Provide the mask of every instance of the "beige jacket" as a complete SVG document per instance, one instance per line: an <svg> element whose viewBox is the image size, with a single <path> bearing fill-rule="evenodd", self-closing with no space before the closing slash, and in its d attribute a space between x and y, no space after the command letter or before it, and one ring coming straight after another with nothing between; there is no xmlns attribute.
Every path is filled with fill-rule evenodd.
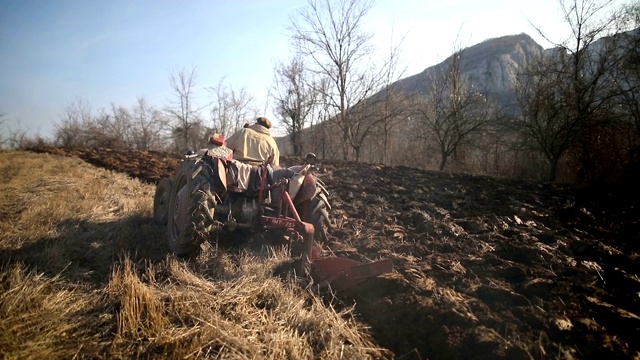
<svg viewBox="0 0 640 360"><path fill-rule="evenodd" d="M259 165L271 155L273 156L273 166L279 166L279 159L280 155L278 147L268 128L258 124L254 124L246 128L239 130L226 140L227 147L233 150L233 159L253 165Z"/></svg>

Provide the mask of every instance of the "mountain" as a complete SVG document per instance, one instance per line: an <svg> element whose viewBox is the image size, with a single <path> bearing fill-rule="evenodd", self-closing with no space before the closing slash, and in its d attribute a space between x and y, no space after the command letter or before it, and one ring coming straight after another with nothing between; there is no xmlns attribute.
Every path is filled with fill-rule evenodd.
<svg viewBox="0 0 640 360"><path fill-rule="evenodd" d="M523 33L516 35L511 35L490 39L464 49L461 66L462 76L474 87L496 97L501 106L505 107L513 106L515 98L514 88L518 72L543 52L543 47L536 43L529 35ZM429 84L437 74L443 74L454 55L452 55L441 63L427 68L421 72L396 81L394 85L401 89L408 95L412 95L426 92ZM292 154L290 135L280 137L276 137L276 141L283 154ZM382 91L373 95L373 97L382 96Z"/></svg>
<svg viewBox="0 0 640 360"><path fill-rule="evenodd" d="M461 66L462 76L475 88L484 90L490 95L495 95L502 105L508 105L512 103L516 78L518 72L542 53L545 50L528 35L523 33L516 35L511 35L490 39L464 49ZM427 86L437 74L443 74L454 55L452 55L444 61L436 65L426 68L423 72L398 80L395 84L409 94L422 93L427 92Z"/></svg>

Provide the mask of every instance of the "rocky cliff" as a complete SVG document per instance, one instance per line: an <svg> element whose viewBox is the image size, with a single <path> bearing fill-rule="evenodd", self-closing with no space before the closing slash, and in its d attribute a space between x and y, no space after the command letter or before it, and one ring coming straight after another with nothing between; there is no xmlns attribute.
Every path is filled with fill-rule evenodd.
<svg viewBox="0 0 640 360"><path fill-rule="evenodd" d="M467 48L463 52L461 68L462 76L475 88L497 97L502 105L510 105L513 99L513 94L517 73L545 50L527 34L519 34L490 39ZM453 59L450 57L441 63L427 68L422 72L400 80L396 84L409 94L425 92L436 74L442 74Z"/></svg>

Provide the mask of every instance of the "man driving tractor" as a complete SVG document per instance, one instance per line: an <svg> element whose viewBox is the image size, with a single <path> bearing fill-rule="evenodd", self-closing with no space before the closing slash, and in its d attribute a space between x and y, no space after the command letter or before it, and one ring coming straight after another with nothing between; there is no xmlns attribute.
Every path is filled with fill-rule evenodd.
<svg viewBox="0 0 640 360"><path fill-rule="evenodd" d="M278 147L271 133L270 129L272 125L269 119L265 117L258 117L255 124L243 128L239 130L226 140L226 146L233 151L233 159L252 165L259 165L270 156L273 156L273 160L272 165L279 166L279 157L280 155Z"/></svg>

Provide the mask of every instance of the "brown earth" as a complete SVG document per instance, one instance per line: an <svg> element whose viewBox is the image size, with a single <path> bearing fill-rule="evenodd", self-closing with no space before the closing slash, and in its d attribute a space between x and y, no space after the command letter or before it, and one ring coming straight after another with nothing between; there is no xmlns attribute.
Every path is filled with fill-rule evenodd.
<svg viewBox="0 0 640 360"><path fill-rule="evenodd" d="M380 346L390 349L398 359L572 359L603 358L640 359L640 215L637 190L576 188L552 184L516 182L471 175L454 175L411 168L324 160L320 175L331 193L333 227L329 230L332 238L322 246L337 254L363 260L392 259L395 272L368 281L359 287L328 298L334 306L354 306L357 318L367 325ZM174 174L180 156L156 152L115 151L108 149L78 149L40 148L29 150L78 157L95 165L122 172L152 183ZM282 158L282 164L293 165L299 161L293 158Z"/></svg>

